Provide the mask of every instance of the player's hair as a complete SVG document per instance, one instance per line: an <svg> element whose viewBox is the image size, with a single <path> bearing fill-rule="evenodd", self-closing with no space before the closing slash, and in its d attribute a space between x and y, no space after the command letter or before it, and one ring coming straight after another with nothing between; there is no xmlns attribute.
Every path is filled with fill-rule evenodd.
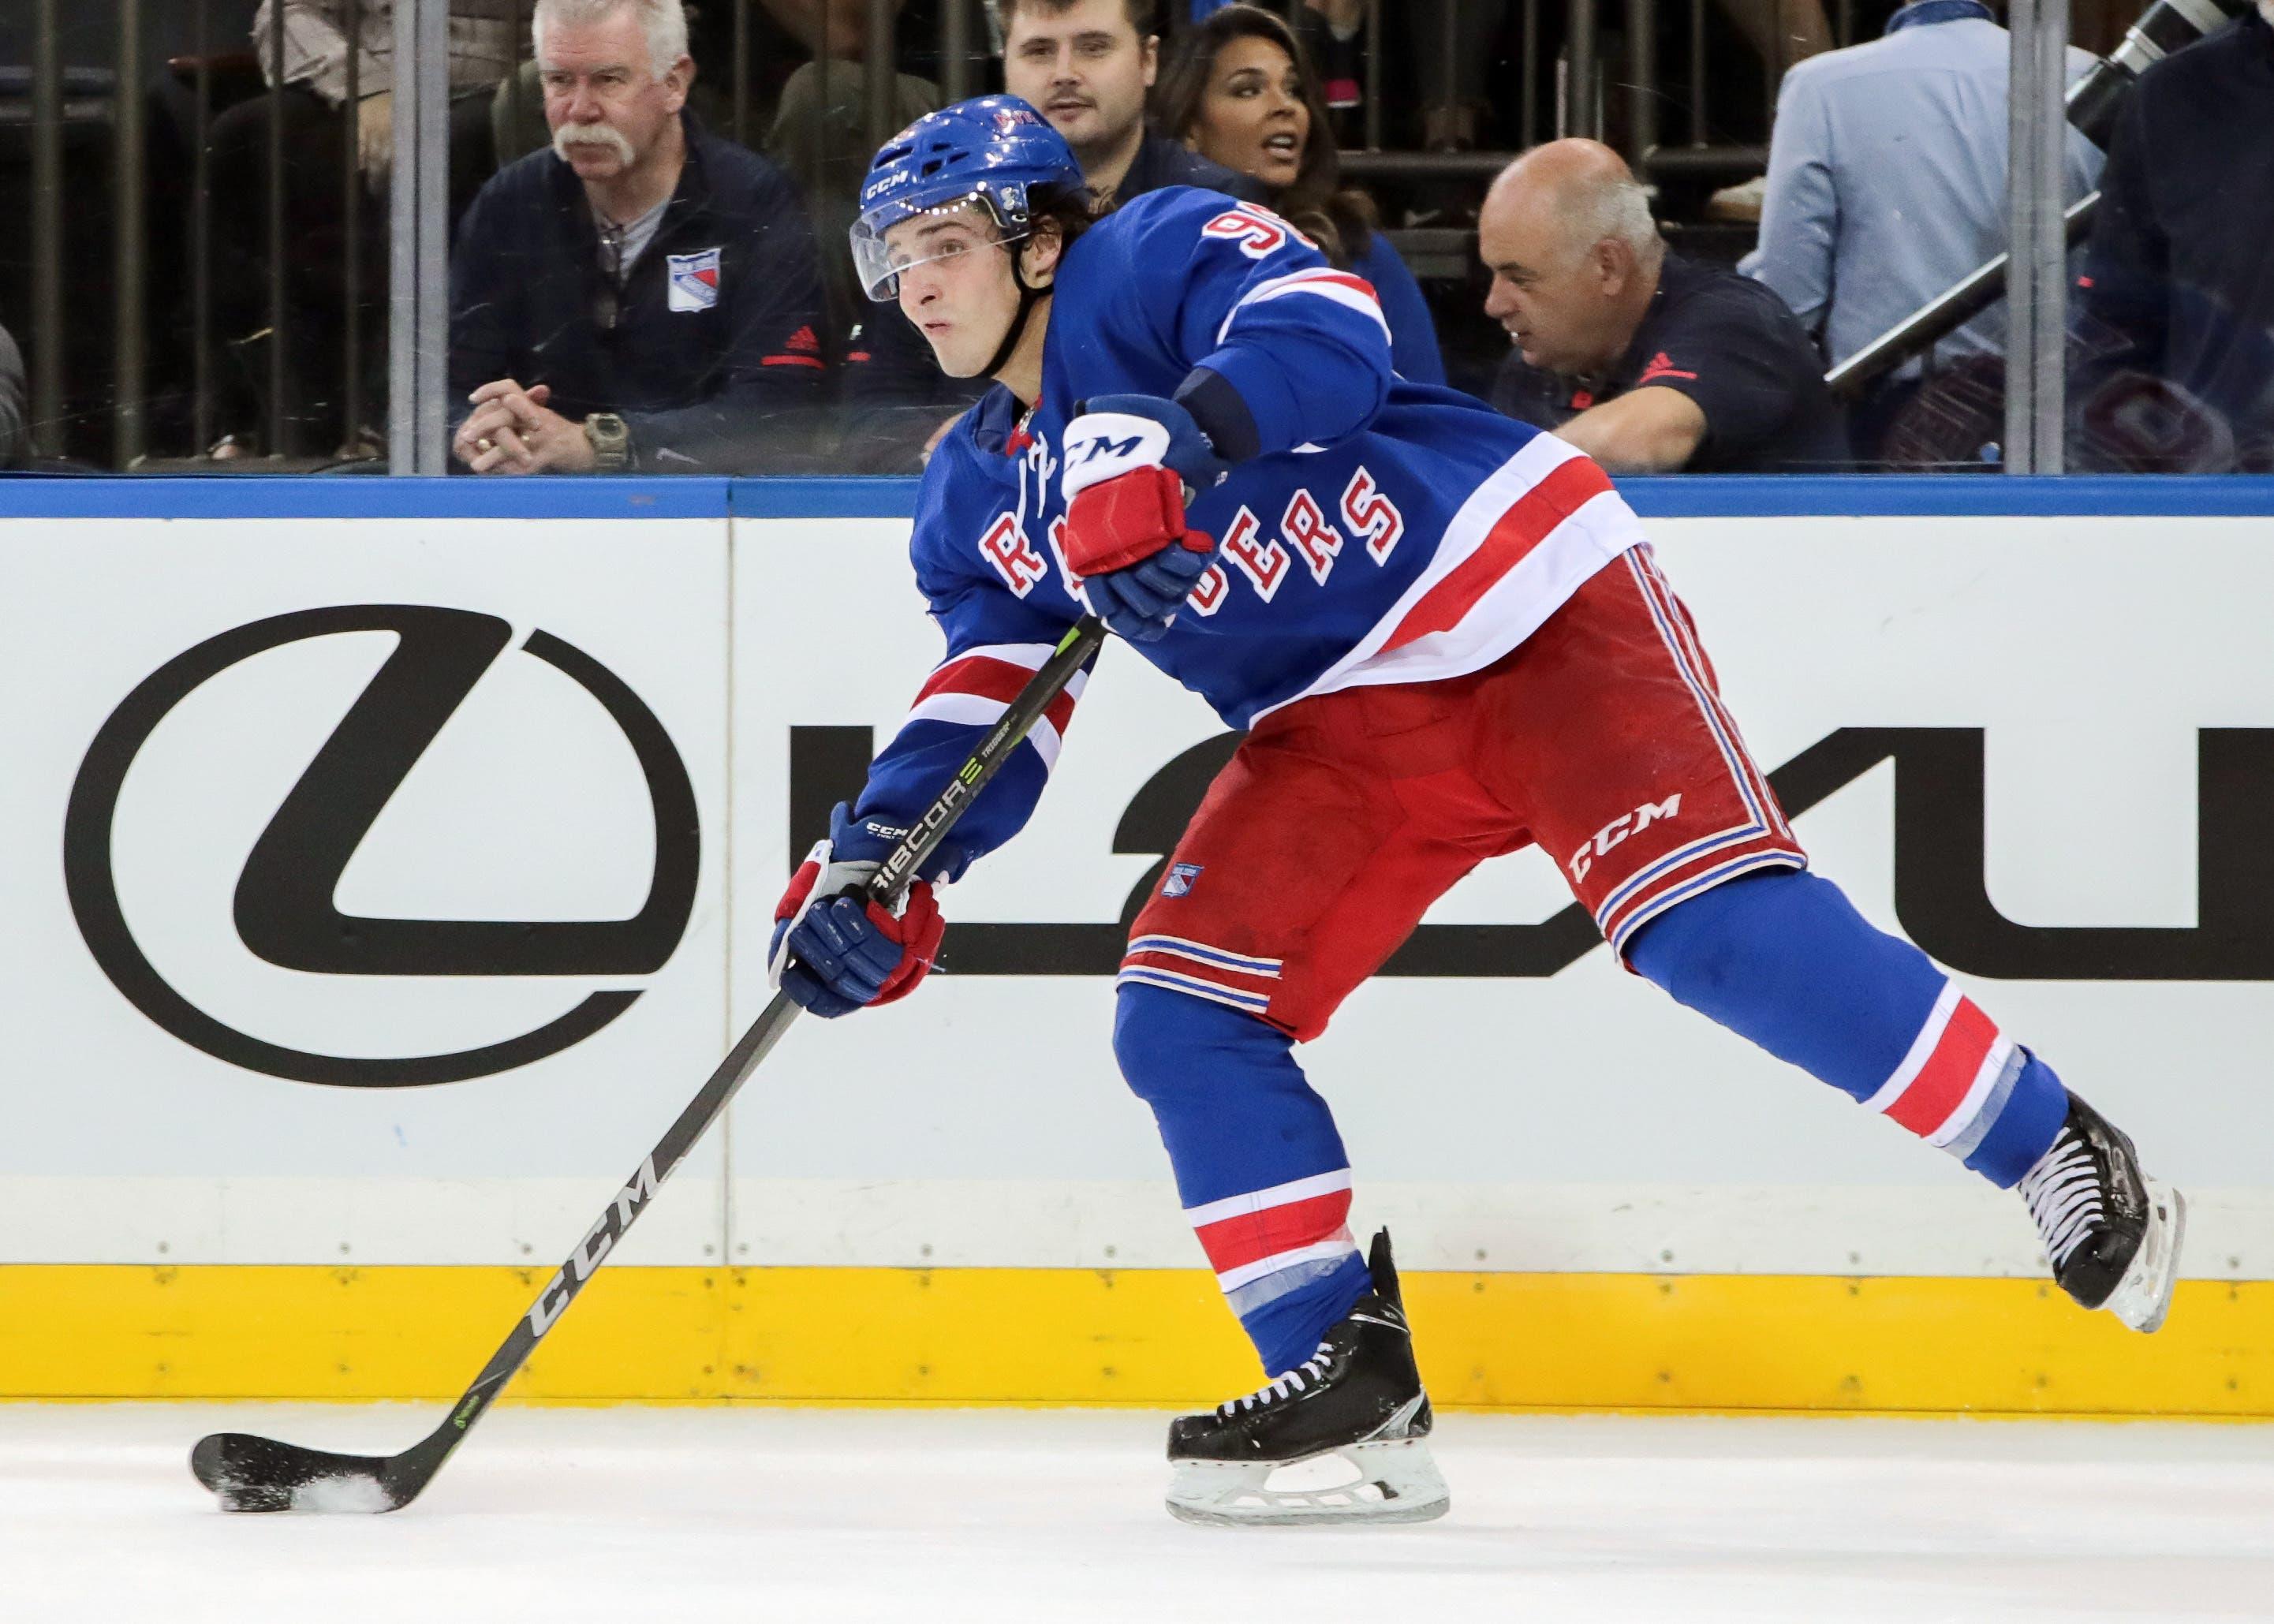
<svg viewBox="0 0 2274 1624"><path fill-rule="evenodd" d="M1047 225L1058 230L1063 248L1071 244L1112 210L1114 204L1102 200L1087 187L1040 190L1029 199L1029 227Z"/></svg>
<svg viewBox="0 0 2274 1624"><path fill-rule="evenodd" d="M1029 9L1048 16L1057 16L1071 9L1079 0L995 0L998 25L1005 41L1014 16L1022 10ZM1141 41L1158 34L1158 0L1123 0L1124 11Z"/></svg>
<svg viewBox="0 0 2274 1624"><path fill-rule="evenodd" d="M688 25L681 0L536 0L531 23L532 43L538 58L542 61L546 34L550 26L599 23L622 11L630 11L639 21L648 48L652 75L659 80L681 56L688 55Z"/></svg>
<svg viewBox="0 0 2274 1624"><path fill-rule="evenodd" d="M1271 199L1275 209L1318 243L1331 260L1343 268L1367 251L1379 218L1372 199L1363 192L1340 187L1339 156L1321 85L1297 35L1282 18L1256 5L1236 4L1220 9L1193 27L1181 31L1171 59L1163 71L1152 99L1156 126L1174 139L1189 141L1200 124L1201 109L1218 56L1235 40L1260 38L1279 48L1293 64L1302 99L1309 113L1308 131L1297 177Z"/></svg>

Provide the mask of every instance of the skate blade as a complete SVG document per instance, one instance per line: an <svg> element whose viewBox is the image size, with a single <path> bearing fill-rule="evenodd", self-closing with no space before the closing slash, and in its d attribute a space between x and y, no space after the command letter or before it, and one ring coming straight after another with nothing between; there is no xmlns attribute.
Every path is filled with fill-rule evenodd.
<svg viewBox="0 0 2274 1624"><path fill-rule="evenodd" d="M1449 1492L1422 1438L1354 1445L1297 1462L1177 1462L1165 1507L1178 1520L1199 1525L1225 1527L1421 1522L1442 1516L1449 1507ZM1327 1463L1340 1463L1352 1472L1324 1486L1273 1486L1270 1478L1315 1477Z"/></svg>
<svg viewBox="0 0 2274 1624"><path fill-rule="evenodd" d="M2180 1254L2185 1234L2186 1204L2181 1192L2159 1181L2142 1177L2150 1208L2150 1220L2135 1259L2104 1306L2127 1326L2143 1334L2155 1332L2165 1320L2175 1289Z"/></svg>

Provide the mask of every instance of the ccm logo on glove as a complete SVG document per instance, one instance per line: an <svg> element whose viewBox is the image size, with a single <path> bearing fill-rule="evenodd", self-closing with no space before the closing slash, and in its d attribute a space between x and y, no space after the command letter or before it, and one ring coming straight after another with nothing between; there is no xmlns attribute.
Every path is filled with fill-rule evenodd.
<svg viewBox="0 0 2274 1624"><path fill-rule="evenodd" d="M933 966L944 936L945 923L930 882L913 882L893 910L864 894L900 833L872 823L853 824L842 802L832 813L831 838L818 844L796 872L778 905L768 965L776 983L802 1006L829 1019L907 996Z"/></svg>
<svg viewBox="0 0 2274 1624"><path fill-rule="evenodd" d="M1184 601L1217 549L1216 539L1186 527L1185 508L1193 492L1217 485L1227 469L1187 410L1173 400L1140 395L1116 395L1092 401L1073 417L1065 432L1062 490L1068 506L1063 542L1068 569L1081 583L1089 605L1116 633L1135 641L1149 642L1165 634Z"/></svg>
<svg viewBox="0 0 2274 1624"><path fill-rule="evenodd" d="M1181 473L1163 462L1171 448L1170 431L1160 421L1115 412L1091 412L1075 419L1069 428L1063 488L1068 503L1066 543L1068 567L1079 578L1103 575L1134 565L1174 544L1199 553L1212 552L1216 544L1208 536L1188 530L1184 521L1187 489Z"/></svg>

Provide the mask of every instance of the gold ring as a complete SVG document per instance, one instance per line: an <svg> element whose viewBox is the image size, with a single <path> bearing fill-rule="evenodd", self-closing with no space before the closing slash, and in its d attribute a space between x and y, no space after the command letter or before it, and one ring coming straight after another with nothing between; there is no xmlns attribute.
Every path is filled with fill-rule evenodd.
<svg viewBox="0 0 2274 1624"><path fill-rule="evenodd" d="M478 450L482 453L487 453L494 448L493 441L486 438L478 439L476 443Z"/></svg>

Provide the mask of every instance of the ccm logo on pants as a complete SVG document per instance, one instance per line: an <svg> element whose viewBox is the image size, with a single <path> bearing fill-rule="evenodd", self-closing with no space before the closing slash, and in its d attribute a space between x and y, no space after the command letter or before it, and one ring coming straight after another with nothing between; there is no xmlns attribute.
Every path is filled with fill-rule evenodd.
<svg viewBox="0 0 2274 1624"><path fill-rule="evenodd" d="M1596 856L1604 855L1631 835L1638 833L1655 821L1673 818L1679 811L1682 794L1678 792L1656 803L1647 803L1612 821L1588 840L1566 861L1574 885L1584 879Z"/></svg>

